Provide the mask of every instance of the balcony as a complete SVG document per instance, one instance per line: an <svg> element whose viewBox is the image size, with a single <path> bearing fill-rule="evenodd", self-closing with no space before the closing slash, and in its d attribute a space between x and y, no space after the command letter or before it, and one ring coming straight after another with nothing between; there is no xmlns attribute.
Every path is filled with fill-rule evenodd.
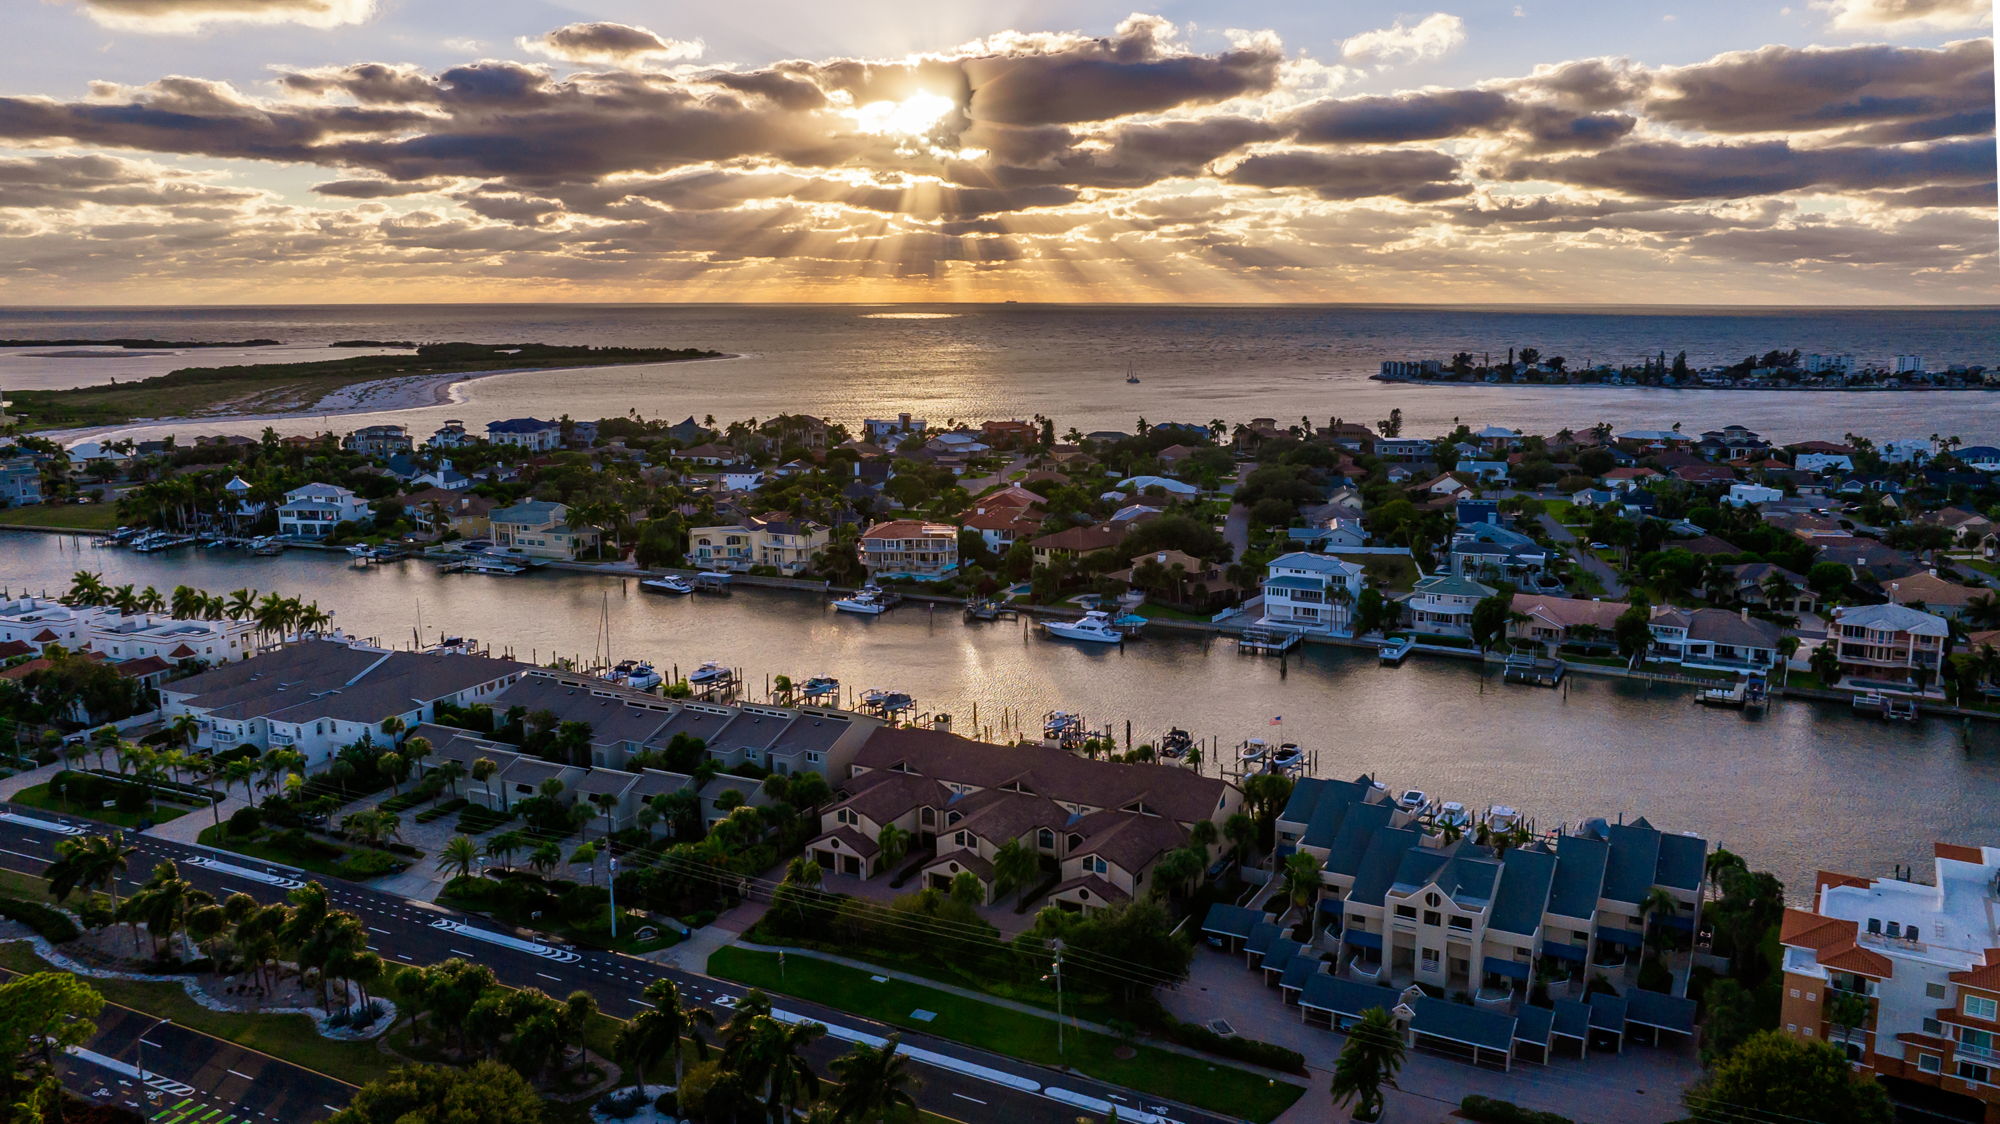
<svg viewBox="0 0 2000 1124"><path fill-rule="evenodd" d="M1992 1065L2000 1065L2000 1052L1996 1052L1993 1048L1975 1046L1962 1041L1955 1040L1954 1053L1960 1059Z"/></svg>

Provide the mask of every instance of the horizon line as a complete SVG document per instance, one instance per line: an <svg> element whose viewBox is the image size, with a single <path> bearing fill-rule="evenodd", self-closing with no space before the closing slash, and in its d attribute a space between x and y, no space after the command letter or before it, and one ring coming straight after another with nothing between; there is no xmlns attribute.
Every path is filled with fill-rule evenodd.
<svg viewBox="0 0 2000 1124"><path fill-rule="evenodd" d="M1991 303L1953 304L1940 303L1770 304L1667 302L1484 301L1431 303L1336 301L1045 301L1006 299L983 301L924 300L882 301L647 301L625 300L359 301L228 303L91 304L0 305L0 316L24 312L352 308L606 307L705 308L877 308L889 307L1017 308L1082 308L1393 309L1424 310L1523 309L1608 311L1642 309L1702 311L2000 311L2000 300Z"/></svg>

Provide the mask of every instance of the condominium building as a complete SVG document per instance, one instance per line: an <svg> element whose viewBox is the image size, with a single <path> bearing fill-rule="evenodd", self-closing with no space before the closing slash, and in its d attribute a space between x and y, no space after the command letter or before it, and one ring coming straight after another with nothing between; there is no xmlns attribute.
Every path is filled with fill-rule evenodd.
<svg viewBox="0 0 2000 1124"><path fill-rule="evenodd" d="M54 643L72 651L88 651L118 663L154 657L171 666L191 660L214 664L243 660L263 650L263 635L252 620L185 620L158 613L124 613L110 606L69 606L48 598L24 597L0 604L0 643L19 642L38 650Z"/></svg>
<svg viewBox="0 0 2000 1124"><path fill-rule="evenodd" d="M898 578L929 580L948 576L958 568L958 529L950 525L917 520L903 519L883 522L870 527L861 537L859 547L860 558L871 579Z"/></svg>
<svg viewBox="0 0 2000 1124"><path fill-rule="evenodd" d="M1931 1087L1955 1106L1933 1106L1941 1115L2000 1124L2000 848L1937 844L1931 882L1819 873L1810 908L1786 910L1780 936L1784 949L1781 1021L1787 1033L1835 1043L1861 1072Z"/></svg>
<svg viewBox="0 0 2000 1124"><path fill-rule="evenodd" d="M380 424L363 427L350 433L343 439L342 444L345 449L370 457L386 458L399 453L409 453L413 447L413 441L405 426L393 424Z"/></svg>

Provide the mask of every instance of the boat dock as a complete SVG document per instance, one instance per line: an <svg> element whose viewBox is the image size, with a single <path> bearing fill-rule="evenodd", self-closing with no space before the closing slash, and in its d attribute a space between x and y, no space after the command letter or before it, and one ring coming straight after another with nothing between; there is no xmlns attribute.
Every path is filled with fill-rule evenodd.
<svg viewBox="0 0 2000 1124"><path fill-rule="evenodd" d="M1508 656L1503 669L1503 682L1543 687L1556 687L1561 683L1567 667L1560 659L1542 658L1529 653L1516 653Z"/></svg>
<svg viewBox="0 0 2000 1124"><path fill-rule="evenodd" d="M1282 655L1298 645L1302 639L1301 634L1295 631L1274 629L1250 628L1239 635L1236 642L1239 653L1258 655Z"/></svg>
<svg viewBox="0 0 2000 1124"><path fill-rule="evenodd" d="M692 580L694 593L724 596L731 595L732 574L711 571L697 573Z"/></svg>

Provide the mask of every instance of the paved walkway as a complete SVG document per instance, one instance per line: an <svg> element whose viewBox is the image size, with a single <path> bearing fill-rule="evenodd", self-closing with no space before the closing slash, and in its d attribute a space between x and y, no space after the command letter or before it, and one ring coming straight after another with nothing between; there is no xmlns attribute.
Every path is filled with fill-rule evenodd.
<svg viewBox="0 0 2000 1124"><path fill-rule="evenodd" d="M199 834L216 823L219 815L221 822L227 822L236 810L249 806L242 798L230 796L223 799L214 811L205 806L189 812L174 819L158 824L142 833L148 836L192 845L196 844Z"/></svg>
<svg viewBox="0 0 2000 1124"><path fill-rule="evenodd" d="M25 789L47 782L67 767L59 760L51 764L22 772L0 779L0 799L10 799L17 793Z"/></svg>
<svg viewBox="0 0 2000 1124"><path fill-rule="evenodd" d="M1537 517L1540 524L1557 543L1569 548L1568 552L1579 566L1596 577L1603 586L1607 597L1624 596L1625 588L1615 569L1594 555L1572 532L1545 512Z"/></svg>

